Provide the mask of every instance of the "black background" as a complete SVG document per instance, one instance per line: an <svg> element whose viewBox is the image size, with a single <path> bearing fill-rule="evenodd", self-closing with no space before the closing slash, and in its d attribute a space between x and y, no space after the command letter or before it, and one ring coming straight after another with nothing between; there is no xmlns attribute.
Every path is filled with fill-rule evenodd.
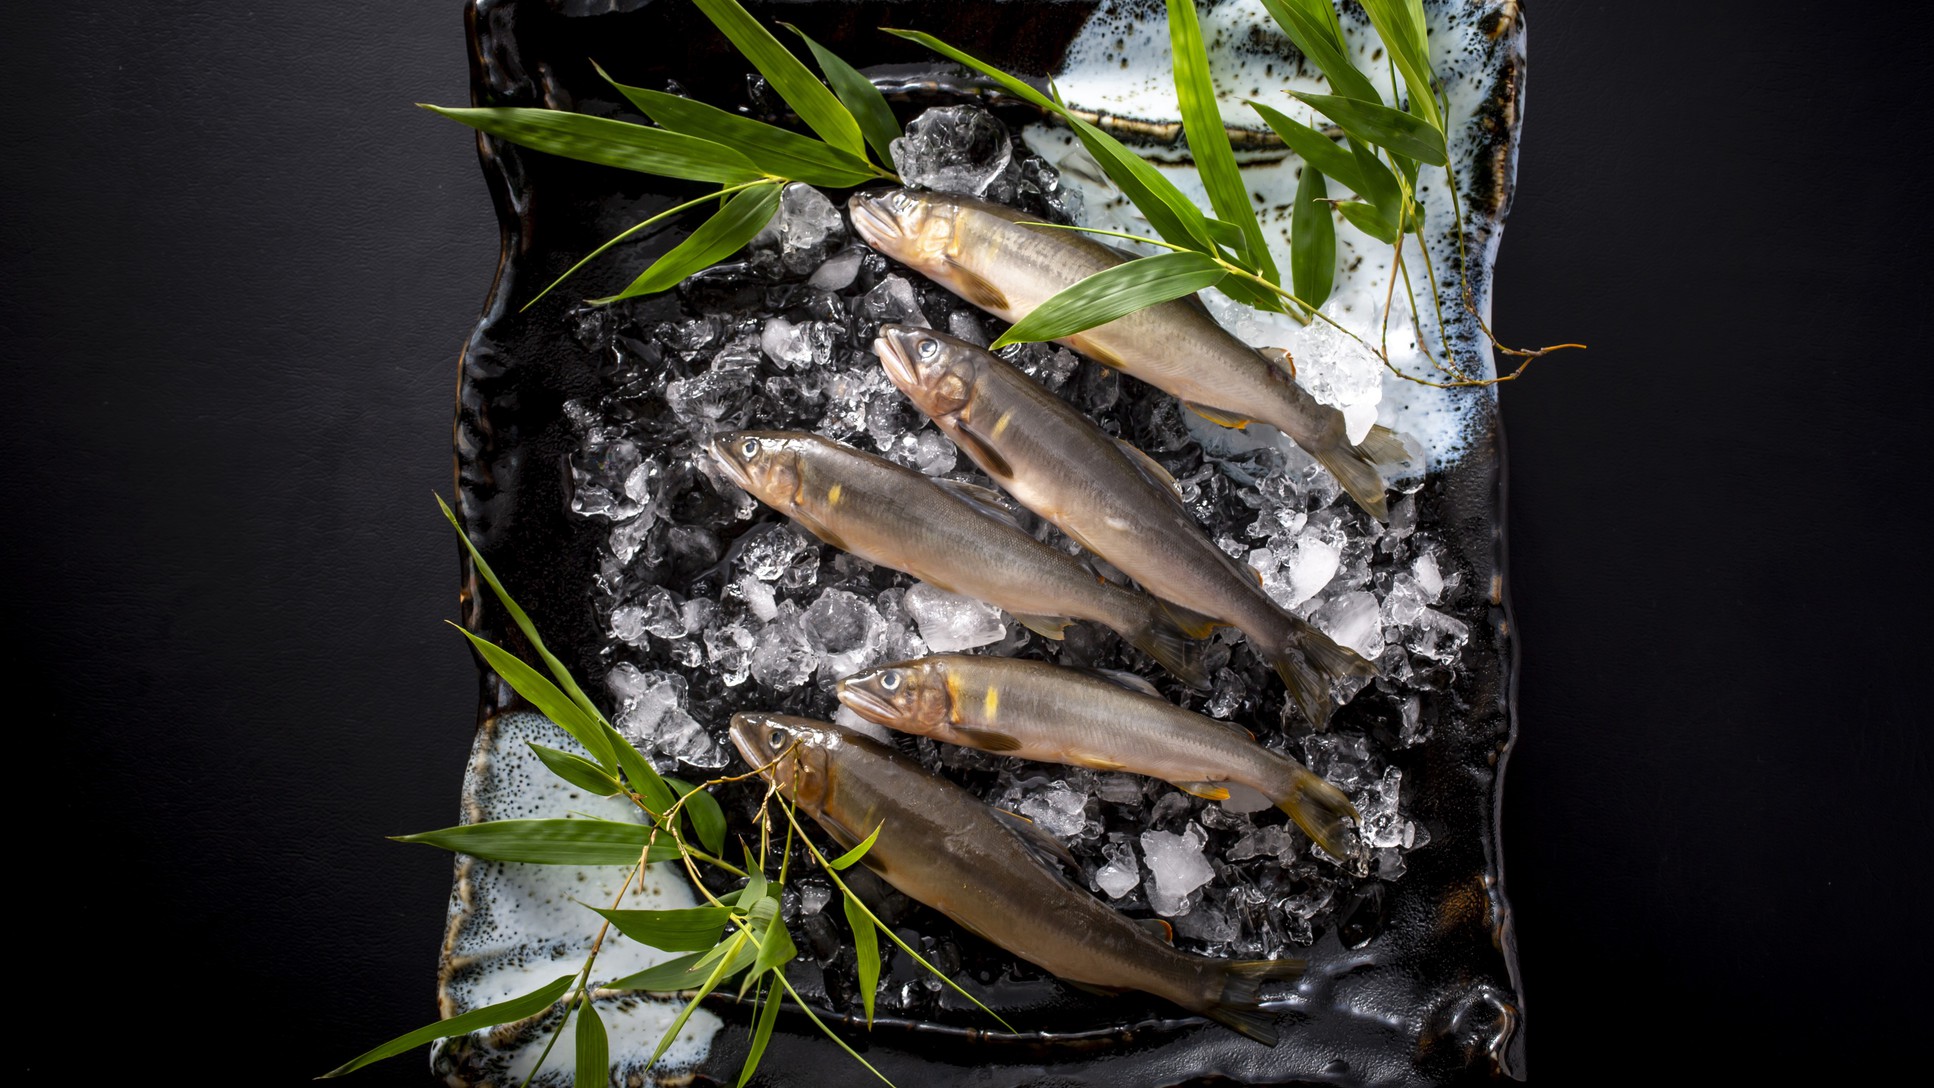
<svg viewBox="0 0 1934 1088"><path fill-rule="evenodd" d="M16 6L0 39L11 99L0 118L0 531L10 688L11 840L27 861L9 900L30 915L16 932L15 1021L5 1066L50 1079L201 1068L213 1082L295 1083L434 1015L433 978L451 870L446 856L381 836L451 823L474 717L476 670L456 635L456 547L430 496L450 489L453 364L495 268L498 234L468 136L409 105L468 97L458 4L197 3ZM1590 352L1545 360L1503 394L1510 444L1510 589L1522 640L1521 728L1503 803L1508 887L1519 929L1532 1083L1554 1085L1706 1066L1864 1076L1884 1057L1918 1055L1928 1013L1930 843L1926 501L1929 189L1925 171L1927 17L1824 4L1654 5L1534 3L1520 189L1498 265L1497 325L1510 342L1588 341ZM420 1053L359 1075L362 1083L428 1084Z"/></svg>

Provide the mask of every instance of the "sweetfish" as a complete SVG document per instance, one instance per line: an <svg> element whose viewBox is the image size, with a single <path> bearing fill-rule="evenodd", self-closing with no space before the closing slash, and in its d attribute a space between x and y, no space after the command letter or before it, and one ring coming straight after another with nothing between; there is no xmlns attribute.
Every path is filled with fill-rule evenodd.
<svg viewBox="0 0 1934 1088"><path fill-rule="evenodd" d="M1261 746L1246 730L1175 707L1134 674L1063 667L1039 661L971 655L935 655L869 670L840 681L836 693L843 704L871 722L940 741L1026 759L1162 778L1193 795L1218 801L1230 798L1229 784L1238 784L1267 797L1334 858L1346 857L1350 849L1344 818L1361 826L1361 817L1342 791L1291 758Z"/></svg>
<svg viewBox="0 0 1934 1088"><path fill-rule="evenodd" d="M1405 459L1404 445L1394 432L1377 425L1360 445L1349 443L1341 412L1316 400L1279 365L1224 330L1193 296L1151 306L1059 341L1073 349L1176 396L1198 414L1223 426L1243 427L1258 421L1275 427L1328 469L1348 494L1372 516L1387 522L1386 485L1376 466ZM867 244L1004 320L1015 323L1065 287L1131 258L1077 231L1025 224L1032 218L1015 209L957 194L888 189L857 192L848 202L854 229Z"/></svg>
<svg viewBox="0 0 1934 1088"><path fill-rule="evenodd" d="M918 472L808 432L746 431L715 436L707 450L736 484L831 545L877 564L899 570L948 591L976 598L1005 610L1030 629L1056 640L1078 618L1108 625L1179 678L1197 686L1206 686L1197 643L1163 605L1146 595L1102 579L1071 556L1036 540L1013 522L990 491L950 481L937 481Z"/></svg>
<svg viewBox="0 0 1934 1088"><path fill-rule="evenodd" d="M1153 595L1186 610L1174 613L1192 635L1205 635L1218 623L1240 628L1274 667L1306 716L1320 726L1330 717L1332 682L1347 676L1374 675L1374 666L1300 618L1274 604L1254 573L1213 544L1183 503L1178 488L1166 470L1135 447L1105 434L1087 417L1005 361L976 346L922 327L883 325L873 347L891 380L982 469L1021 503L1127 574Z"/></svg>
<svg viewBox="0 0 1934 1088"><path fill-rule="evenodd" d="M1071 983L1095 989L1144 991L1211 1018L1272 1047L1278 1039L1274 1018L1260 1007L1262 983L1299 977L1306 967L1303 960L1241 961L1215 959L1178 951L1154 932L1164 923L1142 924L1123 915L1068 879L1056 866L1074 862L1064 846L1020 817L996 809L875 740L837 725L788 716L741 712L731 721L730 736L741 755L846 850L880 832L861 862L901 892L943 913L965 929Z"/></svg>

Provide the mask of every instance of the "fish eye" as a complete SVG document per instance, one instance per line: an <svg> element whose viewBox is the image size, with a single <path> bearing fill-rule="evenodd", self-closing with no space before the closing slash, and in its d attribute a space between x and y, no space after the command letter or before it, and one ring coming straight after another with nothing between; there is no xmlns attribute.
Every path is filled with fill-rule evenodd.
<svg viewBox="0 0 1934 1088"><path fill-rule="evenodd" d="M748 438L741 444L740 451L743 457L749 458L756 457L760 447L759 441L755 438Z"/></svg>
<svg viewBox="0 0 1934 1088"><path fill-rule="evenodd" d="M901 687L902 679L898 670L893 670L882 674L880 681L881 689L888 692L896 691Z"/></svg>
<svg viewBox="0 0 1934 1088"><path fill-rule="evenodd" d="M769 733L768 740L769 746L775 749L783 747L787 739L786 734L783 730L778 729L774 729Z"/></svg>
<svg viewBox="0 0 1934 1088"><path fill-rule="evenodd" d="M923 359L933 359L939 352L940 347L937 340L931 338L923 338L917 349L918 356Z"/></svg>

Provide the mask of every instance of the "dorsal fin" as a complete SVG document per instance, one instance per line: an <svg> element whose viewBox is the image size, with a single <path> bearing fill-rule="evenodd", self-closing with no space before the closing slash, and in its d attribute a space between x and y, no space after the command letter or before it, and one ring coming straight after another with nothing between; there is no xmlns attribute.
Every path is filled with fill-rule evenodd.
<svg viewBox="0 0 1934 1088"><path fill-rule="evenodd" d="M1133 673L1121 670L1097 667L1074 667L1077 671L1112 683L1129 690L1160 698L1160 693L1149 681Z"/></svg>
<svg viewBox="0 0 1934 1088"><path fill-rule="evenodd" d="M1179 485L1168 470L1140 449L1124 440L1116 438L1116 445L1141 472L1144 477L1173 496L1179 502L1183 501L1183 496Z"/></svg>
<svg viewBox="0 0 1934 1088"><path fill-rule="evenodd" d="M1071 872L1080 873L1080 865L1068 847L1060 841L1039 828L1027 818L1005 809L993 808L993 812L1000 820L1016 832L1017 836L1030 847L1033 852L1052 868L1058 864L1064 866Z"/></svg>
<svg viewBox="0 0 1934 1088"><path fill-rule="evenodd" d="M978 512L1001 522L1023 533L1028 532L1016 516L1004 503L998 492L974 484L948 479L940 478L932 481L950 494L972 507Z"/></svg>

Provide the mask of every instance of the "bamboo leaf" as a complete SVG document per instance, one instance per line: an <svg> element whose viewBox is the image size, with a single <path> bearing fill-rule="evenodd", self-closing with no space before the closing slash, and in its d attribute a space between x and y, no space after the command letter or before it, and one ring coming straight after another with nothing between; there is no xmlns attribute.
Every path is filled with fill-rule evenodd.
<svg viewBox="0 0 1934 1088"><path fill-rule="evenodd" d="M751 976L756 977L797 957L797 948L783 919L775 913L763 931L756 958L752 966Z"/></svg>
<svg viewBox="0 0 1934 1088"><path fill-rule="evenodd" d="M628 976L606 983L603 988L613 990L635 990L653 992L671 992L688 989L701 983L706 976L694 970L703 954L695 952L669 960Z"/></svg>
<svg viewBox="0 0 1934 1088"><path fill-rule="evenodd" d="M647 1064L647 1068L654 1064L676 1037L699 1004L729 973L725 970L729 962L722 960L702 984L693 998L681 1011L663 1035Z"/></svg>
<svg viewBox="0 0 1934 1088"><path fill-rule="evenodd" d="M1250 100L1249 104L1283 140L1288 147L1308 164L1316 167L1328 178L1337 181L1352 192L1367 196L1368 182L1364 181L1362 165L1349 149L1334 142L1319 132L1262 103ZM1380 161L1373 158L1369 162L1387 173Z"/></svg>
<svg viewBox="0 0 1934 1088"><path fill-rule="evenodd" d="M627 937L643 944L666 951L706 951L719 944L721 932L732 914L731 907L700 906L691 908L666 910L622 910L592 907Z"/></svg>
<svg viewBox="0 0 1934 1088"><path fill-rule="evenodd" d="M1361 141L1350 140L1350 153L1359 166L1360 179L1366 187L1357 191L1367 202L1373 205L1388 227L1378 237L1394 242L1396 227L1403 209L1404 195L1396 175L1378 157L1372 148Z"/></svg>
<svg viewBox="0 0 1934 1088"><path fill-rule="evenodd" d="M1336 259L1335 225L1330 207L1326 201L1327 191L1324 176L1314 165L1306 162L1298 187L1292 212L1291 237L1292 244L1291 265L1293 287L1297 295L1312 307L1321 307L1329 297L1333 288Z"/></svg>
<svg viewBox="0 0 1934 1088"><path fill-rule="evenodd" d="M615 235L584 256L534 296L520 308L520 312L527 310L583 267L613 247L656 224L690 208L716 200L737 190L733 187L727 187L715 193L709 193L682 203L655 214Z"/></svg>
<svg viewBox="0 0 1934 1088"><path fill-rule="evenodd" d="M858 980L868 1025L872 1025L881 964L878 948L878 932L873 919L869 916L849 889L843 897L843 906L846 918L853 934L857 958Z"/></svg>
<svg viewBox="0 0 1934 1088"><path fill-rule="evenodd" d="M529 617L510 595L456 518L453 510L438 495L437 502L446 519L457 532L475 568L543 662L557 684L586 715L600 722L604 721L603 716L560 661L546 647ZM596 751L595 747L587 746L587 750Z"/></svg>
<svg viewBox="0 0 1934 1088"><path fill-rule="evenodd" d="M1382 101L1373 83L1357 69L1348 58L1333 11L1329 9L1329 0L1263 0L1263 4L1299 51L1315 63L1338 94L1363 100ZM1328 19L1312 18L1312 10L1320 5Z"/></svg>
<svg viewBox="0 0 1934 1088"><path fill-rule="evenodd" d="M871 146L880 163L890 168L893 164L890 147L891 141L903 134L897 118L878 87L837 55L821 46L798 27L788 23L780 23L804 41L814 56L833 91L857 122L867 143Z"/></svg>
<svg viewBox="0 0 1934 1088"><path fill-rule="evenodd" d="M1442 133L1427 122L1413 115L1371 102L1338 96L1289 91L1292 96L1310 105L1335 122L1353 137L1374 143L1394 152L1434 166L1446 166L1448 159Z"/></svg>
<svg viewBox="0 0 1934 1088"><path fill-rule="evenodd" d="M1056 340L1104 324L1151 305L1176 299L1217 284L1227 273L1214 259L1196 252L1172 252L1130 261L1088 276L1052 296L996 340L990 351L1015 343Z"/></svg>
<svg viewBox="0 0 1934 1088"><path fill-rule="evenodd" d="M884 826L883 821L860 843L829 863L831 869L843 871L862 859L876 842Z"/></svg>
<svg viewBox="0 0 1934 1088"><path fill-rule="evenodd" d="M539 759L555 774L566 781L596 796L611 796L623 791L623 787L618 781L597 765L577 755L531 742L527 742Z"/></svg>
<svg viewBox="0 0 1934 1088"><path fill-rule="evenodd" d="M744 154L716 142L647 126L564 111L524 108L451 108L424 106L434 112L518 145L568 158L667 177L730 184L758 179L763 174Z"/></svg>
<svg viewBox="0 0 1934 1088"><path fill-rule="evenodd" d="M1384 218L1382 212L1374 206L1362 202L1350 201L1338 201L1335 206L1351 224L1372 237L1387 244L1396 242L1398 236L1394 225Z"/></svg>
<svg viewBox="0 0 1934 1088"><path fill-rule="evenodd" d="M756 1071L769 1042L775 1024L780 1003L777 982L765 988L764 1001L757 1016L748 1054L743 1065L740 1077L735 1088L744 1088Z"/></svg>
<svg viewBox="0 0 1934 1088"><path fill-rule="evenodd" d="M579 1010L575 1036L575 1059L574 1088L606 1088L610 1079L610 1064L607 1033L594 1004L587 995Z"/></svg>
<svg viewBox="0 0 1934 1088"><path fill-rule="evenodd" d="M1085 120L1071 114L1066 107L1025 82L924 32L882 28L888 33L915 42L989 77L1009 92L1038 107L1063 117L1104 171L1163 239L1175 244L1207 253L1216 250L1204 215L1166 176L1105 132Z"/></svg>
<svg viewBox="0 0 1934 1088"><path fill-rule="evenodd" d="M784 184L773 182L748 188L734 195L720 210L671 250L660 257L619 294L594 300L599 305L663 291L675 286L688 276L710 266L746 245L766 224L777 211Z"/></svg>
<svg viewBox="0 0 1934 1088"><path fill-rule="evenodd" d="M663 781L678 790L684 801L683 810L702 845L715 855L723 851L726 832L726 819L720 806L708 791L680 779L667 777Z"/></svg>
<svg viewBox="0 0 1934 1088"><path fill-rule="evenodd" d="M616 753L617 763L634 792L640 794L646 807L657 816L661 816L670 809L674 799L671 789L641 753L613 727L606 723L603 728Z"/></svg>
<svg viewBox="0 0 1934 1088"><path fill-rule="evenodd" d="M865 155L864 141L858 123L826 86L735 0L693 0L702 13L723 32L809 127L833 146L860 157Z"/></svg>
<svg viewBox="0 0 1934 1088"><path fill-rule="evenodd" d="M371 1064L406 1052L434 1040L469 1033L480 1029L522 1020L551 1007L571 985L575 975L565 975L530 993L430 1024L391 1040L322 1075L321 1079L339 1077Z"/></svg>
<svg viewBox="0 0 1934 1088"><path fill-rule="evenodd" d="M395 841L426 844L492 861L571 865L629 865L637 862L651 835L652 829L642 824L596 819L554 818L490 821L395 837ZM680 855L674 844L653 843L647 859L652 862L675 859Z"/></svg>
<svg viewBox="0 0 1934 1088"><path fill-rule="evenodd" d="M1218 218L1237 227L1242 234L1248 266L1274 282L1278 275L1250 196L1235 159L1215 93L1194 0L1167 0L1168 24L1173 56L1173 74L1188 147Z"/></svg>
<svg viewBox="0 0 1934 1088"><path fill-rule="evenodd" d="M618 83L600 68L598 73L644 114L665 129L722 142L740 151L764 172L773 176L834 188L853 187L879 175L866 161L818 140L681 96Z"/></svg>
<svg viewBox="0 0 1934 1088"><path fill-rule="evenodd" d="M560 689L515 654L452 624L472 645L492 669L522 697L583 745L602 766L614 766L614 753L600 723L589 716Z"/></svg>
<svg viewBox="0 0 1934 1088"><path fill-rule="evenodd" d="M1412 112L1442 136L1443 121L1436 102L1430 67L1428 42L1423 12L1418 0L1363 0L1362 5L1406 82ZM1426 162L1431 161L1423 156L1414 156Z"/></svg>

